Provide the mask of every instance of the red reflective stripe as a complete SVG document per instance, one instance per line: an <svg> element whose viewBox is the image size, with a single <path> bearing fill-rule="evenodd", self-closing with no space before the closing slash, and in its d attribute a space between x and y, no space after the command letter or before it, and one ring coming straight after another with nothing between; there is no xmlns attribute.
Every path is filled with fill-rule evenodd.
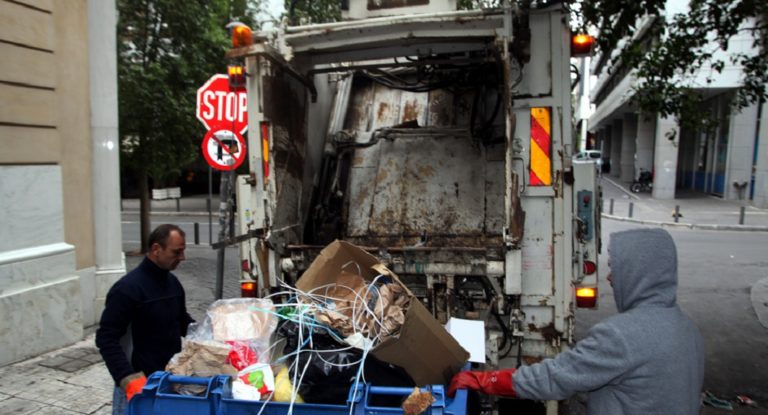
<svg viewBox="0 0 768 415"><path fill-rule="evenodd" d="M547 107L531 108L530 113L531 117L530 128L531 139L530 140L530 165L529 182L531 186L547 186L552 184L551 171L552 167L551 160L551 109Z"/></svg>
<svg viewBox="0 0 768 415"><path fill-rule="evenodd" d="M538 120L532 117L531 124L531 136L532 140L536 142L541 150L549 157L551 156L551 138L544 128L540 125Z"/></svg>

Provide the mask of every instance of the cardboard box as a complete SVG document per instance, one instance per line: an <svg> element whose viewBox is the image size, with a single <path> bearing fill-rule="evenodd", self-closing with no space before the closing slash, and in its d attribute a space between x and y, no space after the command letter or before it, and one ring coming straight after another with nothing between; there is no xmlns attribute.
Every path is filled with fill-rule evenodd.
<svg viewBox="0 0 768 415"><path fill-rule="evenodd" d="M403 286L412 300L406 312L405 321L398 336L388 338L374 348L371 353L378 359L401 367L410 375L417 385L440 384L449 385L452 376L460 370L468 359L469 355L424 306L400 280L397 276L380 263L378 259L356 246L347 242L337 240L327 246L298 280L296 285L299 290L308 291L320 286L334 283L343 269L349 269L348 263L352 262L358 265L364 279L371 281L380 274L389 274L393 281Z"/></svg>

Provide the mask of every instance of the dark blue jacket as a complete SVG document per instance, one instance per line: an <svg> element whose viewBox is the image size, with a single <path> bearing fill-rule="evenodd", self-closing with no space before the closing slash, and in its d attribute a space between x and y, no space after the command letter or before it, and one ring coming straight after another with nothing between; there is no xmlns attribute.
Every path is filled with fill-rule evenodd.
<svg viewBox="0 0 768 415"><path fill-rule="evenodd" d="M99 328L96 333L96 343L111 375L117 385L127 375L141 371L148 376L155 371L163 370L172 356L181 350L181 337L186 335L188 326L193 321L186 309L184 290L179 281L173 274L160 268L145 257L141 264L116 282L111 288L106 298L105 308L102 314ZM119 341L126 333L130 326L132 341L132 355L129 360Z"/></svg>

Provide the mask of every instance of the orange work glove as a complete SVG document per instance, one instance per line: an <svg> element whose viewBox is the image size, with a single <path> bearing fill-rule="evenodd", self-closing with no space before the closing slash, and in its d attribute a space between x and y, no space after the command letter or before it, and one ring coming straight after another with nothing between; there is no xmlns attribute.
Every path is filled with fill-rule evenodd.
<svg viewBox="0 0 768 415"><path fill-rule="evenodd" d="M458 389L468 389L478 391L490 395L509 397L516 397L513 380L512 377L516 369L512 368L495 371L462 371L455 375L451 381L447 393L448 397L453 397Z"/></svg>
<svg viewBox="0 0 768 415"><path fill-rule="evenodd" d="M124 389L126 393L127 400L130 401L136 394L141 392L147 381L147 378L141 373L137 373L139 374L132 375L125 379L120 383L125 383Z"/></svg>

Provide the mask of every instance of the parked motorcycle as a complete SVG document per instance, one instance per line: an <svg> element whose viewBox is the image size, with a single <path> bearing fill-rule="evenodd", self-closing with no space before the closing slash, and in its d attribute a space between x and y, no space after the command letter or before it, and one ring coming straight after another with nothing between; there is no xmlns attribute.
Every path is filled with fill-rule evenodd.
<svg viewBox="0 0 768 415"><path fill-rule="evenodd" d="M638 179L631 184L630 189L633 193L646 192L652 192L653 180L652 173L649 171L641 169Z"/></svg>

